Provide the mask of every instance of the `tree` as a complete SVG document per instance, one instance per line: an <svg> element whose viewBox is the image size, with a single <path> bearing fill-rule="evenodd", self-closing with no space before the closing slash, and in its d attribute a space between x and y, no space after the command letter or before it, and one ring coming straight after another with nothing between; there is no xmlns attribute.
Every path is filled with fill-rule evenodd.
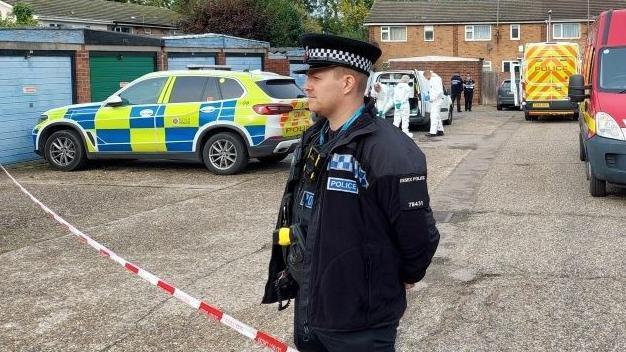
<svg viewBox="0 0 626 352"><path fill-rule="evenodd" d="M226 34L251 39L268 41L274 46L298 46L300 37L306 29L315 29L315 22L307 19L307 13L302 3L298 7L298 3L291 0L208 0L202 1L189 0L180 1L178 7L181 12L182 18L179 25L184 32L193 33L204 33L208 32Z"/></svg>
<svg viewBox="0 0 626 352"><path fill-rule="evenodd" d="M32 8L28 4L18 1L13 7L12 14L4 19L0 18L0 27L32 27L37 25L37 21L33 17L33 12Z"/></svg>
<svg viewBox="0 0 626 352"><path fill-rule="evenodd" d="M259 1L255 0L209 0L196 4L190 4L189 11L182 14L182 18L179 24L180 28L185 32L190 33L219 33L242 37L251 39L264 40L268 38L267 16Z"/></svg>

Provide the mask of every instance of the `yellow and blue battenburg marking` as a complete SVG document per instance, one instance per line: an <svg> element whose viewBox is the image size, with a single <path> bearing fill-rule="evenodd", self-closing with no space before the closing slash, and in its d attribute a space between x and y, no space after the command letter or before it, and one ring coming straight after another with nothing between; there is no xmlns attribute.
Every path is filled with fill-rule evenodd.
<svg viewBox="0 0 626 352"><path fill-rule="evenodd" d="M354 178L358 180L361 187L366 188L370 185L367 180L367 175L356 158L349 154L340 154L334 153L328 165L329 170L345 171L353 174Z"/></svg>

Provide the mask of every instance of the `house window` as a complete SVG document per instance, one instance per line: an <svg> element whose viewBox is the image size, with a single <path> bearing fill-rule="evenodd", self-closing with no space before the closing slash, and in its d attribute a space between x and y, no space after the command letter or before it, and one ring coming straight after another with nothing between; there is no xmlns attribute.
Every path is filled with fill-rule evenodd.
<svg viewBox="0 0 626 352"><path fill-rule="evenodd" d="M114 26L114 30L115 32L126 33L132 33L131 30L131 28L129 27L116 26L115 28Z"/></svg>
<svg viewBox="0 0 626 352"><path fill-rule="evenodd" d="M506 61L502 61L502 71L503 73L507 73L511 72L511 67L513 67L515 68L515 72L518 73L520 72L520 68L517 64L518 61L514 60L504 60Z"/></svg>
<svg viewBox="0 0 626 352"><path fill-rule="evenodd" d="M152 32L151 28L145 28L143 29L144 33L144 34L149 35L153 34L152 33Z"/></svg>
<svg viewBox="0 0 626 352"><path fill-rule="evenodd" d="M485 72L489 72L492 71L492 65L491 61L483 61L483 66L482 70Z"/></svg>
<svg viewBox="0 0 626 352"><path fill-rule="evenodd" d="M520 25L518 24L511 24L510 27L510 39L513 40L520 40Z"/></svg>
<svg viewBox="0 0 626 352"><path fill-rule="evenodd" d="M386 42L403 42L407 40L407 26L382 26L381 29L381 41Z"/></svg>
<svg viewBox="0 0 626 352"><path fill-rule="evenodd" d="M553 39L580 39L580 23L557 23L553 25Z"/></svg>
<svg viewBox="0 0 626 352"><path fill-rule="evenodd" d="M487 41L491 40L491 25L465 25L465 41Z"/></svg>
<svg viewBox="0 0 626 352"><path fill-rule="evenodd" d="M424 26L424 41L434 41L434 26Z"/></svg>

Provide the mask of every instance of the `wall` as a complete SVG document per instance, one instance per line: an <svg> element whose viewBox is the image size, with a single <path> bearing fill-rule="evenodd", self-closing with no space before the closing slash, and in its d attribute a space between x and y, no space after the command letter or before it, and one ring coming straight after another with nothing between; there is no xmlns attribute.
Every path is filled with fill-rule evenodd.
<svg viewBox="0 0 626 352"><path fill-rule="evenodd" d="M264 70L269 72L273 72L282 75L286 76L290 76L290 70L289 59L285 56L278 56L270 57L270 55L266 55L264 59Z"/></svg>
<svg viewBox="0 0 626 352"><path fill-rule="evenodd" d="M77 103L86 103L91 102L91 89L90 76L89 55L89 51L85 50L83 45L83 48L75 52L75 73L76 95Z"/></svg>
<svg viewBox="0 0 626 352"><path fill-rule="evenodd" d="M439 75L442 79L444 85L449 91L450 87L450 79L455 72L460 72L464 78L466 73L469 72L472 76L475 82L475 88L473 98L473 104L480 104L482 72L482 61L453 61L421 62L390 62L390 69L404 69L431 70Z"/></svg>

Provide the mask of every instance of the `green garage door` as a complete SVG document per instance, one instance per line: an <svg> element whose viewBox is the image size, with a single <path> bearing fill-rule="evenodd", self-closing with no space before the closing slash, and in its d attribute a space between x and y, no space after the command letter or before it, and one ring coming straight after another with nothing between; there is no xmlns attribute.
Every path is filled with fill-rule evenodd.
<svg viewBox="0 0 626 352"><path fill-rule="evenodd" d="M155 71L155 57L154 53L127 53L117 54L107 53L92 53L90 55L90 66L91 100L94 102L102 101L118 90L124 85L145 74Z"/></svg>

